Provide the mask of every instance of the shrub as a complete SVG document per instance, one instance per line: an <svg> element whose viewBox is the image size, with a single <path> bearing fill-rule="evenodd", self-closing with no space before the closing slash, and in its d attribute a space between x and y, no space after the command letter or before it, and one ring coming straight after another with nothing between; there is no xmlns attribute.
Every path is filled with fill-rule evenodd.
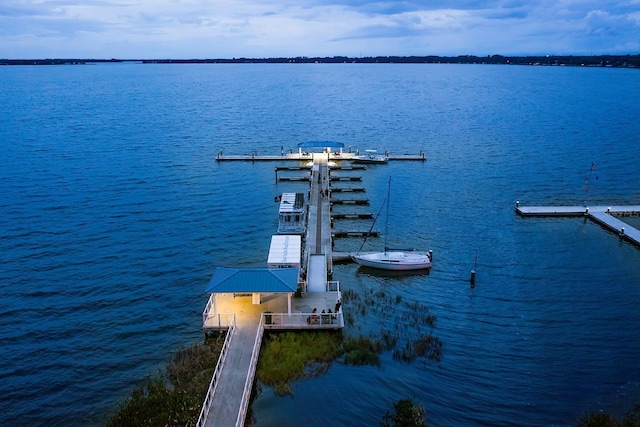
<svg viewBox="0 0 640 427"><path fill-rule="evenodd" d="M383 418L382 427L427 427L426 418L426 410L420 405L414 402L410 399L401 399L393 404L395 412L393 414L388 411Z"/></svg>

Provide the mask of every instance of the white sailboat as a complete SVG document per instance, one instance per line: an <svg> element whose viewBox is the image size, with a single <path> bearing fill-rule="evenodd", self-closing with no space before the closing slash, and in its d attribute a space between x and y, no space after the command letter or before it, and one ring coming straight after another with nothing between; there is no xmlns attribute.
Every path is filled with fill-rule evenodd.
<svg viewBox="0 0 640 427"><path fill-rule="evenodd" d="M431 268L432 262L431 252L425 252L413 250L391 250L387 248L388 222L389 215L390 195L391 178L389 178L389 187L386 201L387 205L386 221L385 226L385 247L383 252L376 252L360 253L364 242L356 254L352 257L354 261L363 266L378 269L400 271L428 269Z"/></svg>

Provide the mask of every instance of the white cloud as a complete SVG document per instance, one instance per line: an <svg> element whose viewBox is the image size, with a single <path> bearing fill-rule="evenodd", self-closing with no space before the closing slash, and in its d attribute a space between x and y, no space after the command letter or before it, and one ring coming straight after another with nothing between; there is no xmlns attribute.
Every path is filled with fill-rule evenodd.
<svg viewBox="0 0 640 427"><path fill-rule="evenodd" d="M385 55L532 54L637 53L640 49L640 0L464 0L372 1L360 0L342 1L304 0L292 2L241 0L61 0L19 1L11 0L0 5L0 58L55 57L189 58L362 55Z"/></svg>

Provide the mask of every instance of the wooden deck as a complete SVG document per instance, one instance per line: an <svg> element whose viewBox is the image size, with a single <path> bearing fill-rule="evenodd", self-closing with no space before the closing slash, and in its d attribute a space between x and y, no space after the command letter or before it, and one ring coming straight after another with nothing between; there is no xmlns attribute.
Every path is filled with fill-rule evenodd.
<svg viewBox="0 0 640 427"><path fill-rule="evenodd" d="M592 220L612 232L617 234L622 238L640 247L640 231L615 217L636 216L640 216L640 205L610 206L521 206L517 202L515 209L518 214L524 217L542 217L546 216L565 217L576 217L583 216Z"/></svg>

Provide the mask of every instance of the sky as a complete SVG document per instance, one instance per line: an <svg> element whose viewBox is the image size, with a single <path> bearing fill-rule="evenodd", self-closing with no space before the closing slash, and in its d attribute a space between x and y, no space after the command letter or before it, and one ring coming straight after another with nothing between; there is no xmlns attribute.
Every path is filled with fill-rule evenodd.
<svg viewBox="0 0 640 427"><path fill-rule="evenodd" d="M433 55L446 56L469 55L485 56L497 54L506 56L632 54L640 54L640 0L395 0L383 1L361 0L0 0L0 58L15 59L57 58L134 59L174 59L363 56L414 56Z"/></svg>

